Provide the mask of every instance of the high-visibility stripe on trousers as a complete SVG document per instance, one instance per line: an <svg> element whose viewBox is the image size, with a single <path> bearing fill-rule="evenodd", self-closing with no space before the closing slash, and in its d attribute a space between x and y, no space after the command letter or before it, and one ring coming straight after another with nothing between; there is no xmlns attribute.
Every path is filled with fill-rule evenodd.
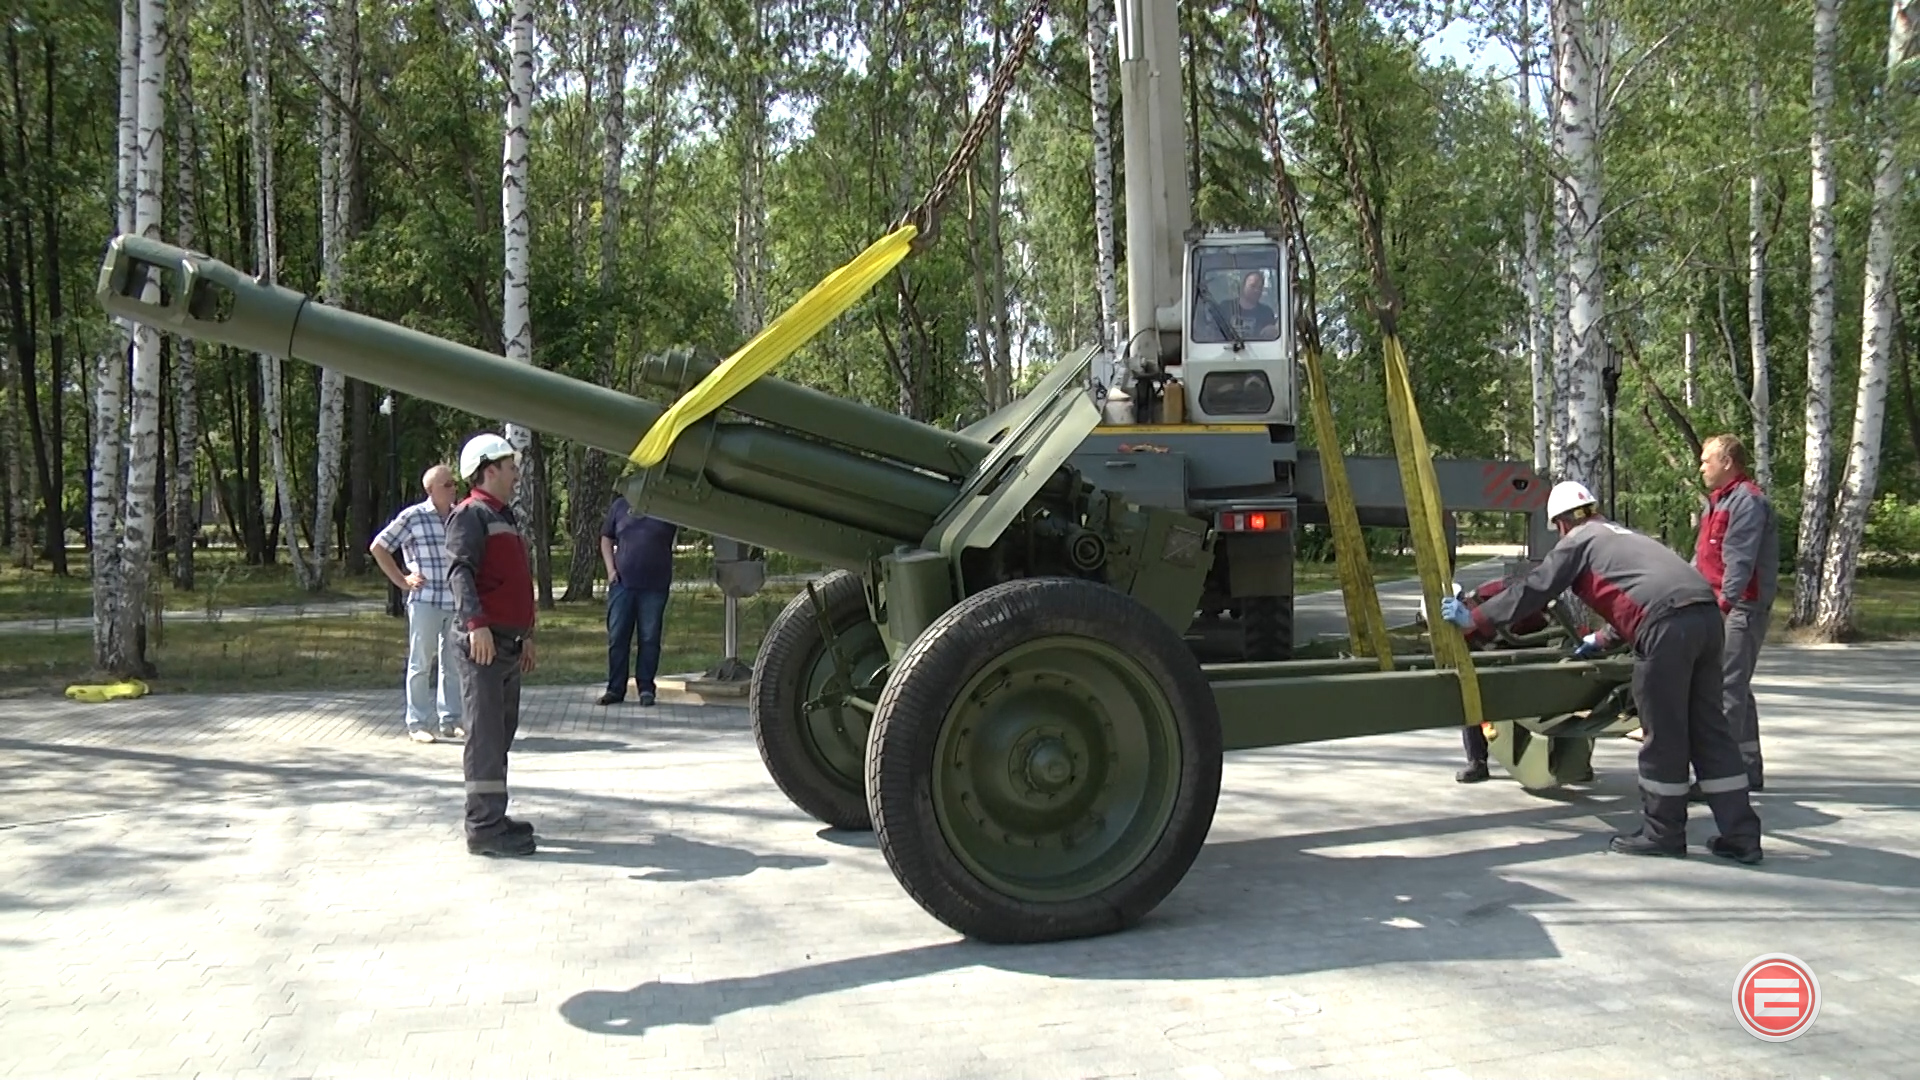
<svg viewBox="0 0 1920 1080"><path fill-rule="evenodd" d="M1696 604L1672 610L1638 629L1633 687L1645 737L1639 755L1639 782L1642 789L1646 837L1672 847L1684 846L1690 771L1697 780L1723 836L1739 847L1759 842L1760 822L1750 803L1746 770L1722 708L1724 630L1720 612L1713 604Z"/></svg>
<svg viewBox="0 0 1920 1080"><path fill-rule="evenodd" d="M510 634L494 633L495 657L489 665L477 665L471 657L469 637L462 635L458 647L464 715L468 734L462 755L465 786L465 829L468 837L481 838L504 832L508 797L507 770L508 752L518 730L523 640Z"/></svg>

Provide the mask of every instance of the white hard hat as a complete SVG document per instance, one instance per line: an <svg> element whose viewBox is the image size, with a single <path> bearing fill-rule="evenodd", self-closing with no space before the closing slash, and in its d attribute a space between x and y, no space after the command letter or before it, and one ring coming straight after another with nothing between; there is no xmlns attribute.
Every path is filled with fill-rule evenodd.
<svg viewBox="0 0 1920 1080"><path fill-rule="evenodd" d="M465 444L460 457L460 474L463 479L471 480L480 468L489 462L517 456L516 451L506 439L496 433L483 433L471 439Z"/></svg>
<svg viewBox="0 0 1920 1080"><path fill-rule="evenodd" d="M1581 507L1598 505L1598 501L1586 486L1576 481L1564 481L1555 485L1550 493L1547 505L1547 514L1550 521Z"/></svg>

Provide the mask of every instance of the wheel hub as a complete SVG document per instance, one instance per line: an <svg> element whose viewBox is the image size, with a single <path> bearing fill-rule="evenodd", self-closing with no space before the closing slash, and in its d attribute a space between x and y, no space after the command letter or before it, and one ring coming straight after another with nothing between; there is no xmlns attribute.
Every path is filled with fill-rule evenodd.
<svg viewBox="0 0 1920 1080"><path fill-rule="evenodd" d="M935 802L961 859L1009 894L1036 898L1095 887L1143 854L1174 789L1175 735L1165 699L1130 659L1098 643L1053 639L1015 649L975 679L956 700L944 726L935 777Z"/></svg>

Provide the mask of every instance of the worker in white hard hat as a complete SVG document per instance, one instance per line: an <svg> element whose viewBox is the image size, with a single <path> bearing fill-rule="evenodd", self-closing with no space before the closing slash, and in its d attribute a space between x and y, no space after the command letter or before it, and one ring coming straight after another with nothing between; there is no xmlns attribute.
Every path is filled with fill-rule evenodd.
<svg viewBox="0 0 1920 1080"><path fill-rule="evenodd" d="M534 631L536 616L526 545L510 503L518 477L517 453L505 438L488 432L471 439L462 450L459 469L471 487L469 497L456 507L446 524L450 584L455 600L467 741L464 748L465 830L470 854L514 857L534 853L536 846L532 824L508 818L507 758L519 723L520 676L535 667Z"/></svg>
<svg viewBox="0 0 1920 1080"><path fill-rule="evenodd" d="M1760 821L1750 802L1746 769L1721 704L1723 625L1715 593L1696 569L1661 543L1603 517L1591 492L1581 483L1566 481L1552 488L1546 510L1561 538L1536 569L1521 582L1473 609L1451 596L1442 601L1441 616L1463 630L1488 630L1534 614L1569 588L1611 628L1584 638L1574 655L1583 659L1603 652L1616 640L1632 644L1634 654L1633 692L1645 735L1637 760L1645 823L1639 832L1612 838L1611 850L1635 855L1684 856L1690 765L1720 830L1706 845L1710 853L1749 865L1761 861Z"/></svg>

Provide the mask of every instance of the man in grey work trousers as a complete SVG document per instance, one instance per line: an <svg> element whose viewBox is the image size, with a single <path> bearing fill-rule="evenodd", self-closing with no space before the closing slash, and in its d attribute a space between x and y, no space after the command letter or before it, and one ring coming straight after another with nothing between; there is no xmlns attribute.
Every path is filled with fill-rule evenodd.
<svg viewBox="0 0 1920 1080"><path fill-rule="evenodd" d="M490 856L527 856L536 850L533 825L508 817L507 760L518 727L521 675L535 668L534 632L536 617L527 549L510 503L518 475L517 454L504 437L484 433L466 443L459 466L472 487L468 498L456 508L446 524L449 573L461 638L462 689L468 732L463 758L465 789L465 828L469 853Z"/></svg>
<svg viewBox="0 0 1920 1080"><path fill-rule="evenodd" d="M1757 791L1765 787L1756 703L1751 686L1758 656L1767 633L1776 592L1780 557L1778 528L1774 511L1765 493L1746 473L1746 449L1737 437L1725 433L1705 440L1700 457L1700 472L1708 492L1707 508L1701 519L1693 563L1713 589L1726 622L1723 670L1723 707L1745 763L1750 789Z"/></svg>
<svg viewBox="0 0 1920 1080"><path fill-rule="evenodd" d="M1657 541L1603 518L1593 495L1578 482L1562 482L1550 491L1546 512L1561 535L1557 544L1525 579L1472 610L1453 596L1442 601L1441 616L1461 628L1487 631L1537 612L1569 588L1611 628L1588 636L1574 652L1576 659L1600 654L1614 639L1631 642L1636 656L1631 685L1645 734L1638 761L1644 824L1640 832L1612 837L1610 850L1628 855L1685 856L1690 765L1721 832L1706 843L1710 853L1749 865L1761 862L1760 821L1750 802L1746 773L1720 703L1723 626L1712 588L1686 561Z"/></svg>

